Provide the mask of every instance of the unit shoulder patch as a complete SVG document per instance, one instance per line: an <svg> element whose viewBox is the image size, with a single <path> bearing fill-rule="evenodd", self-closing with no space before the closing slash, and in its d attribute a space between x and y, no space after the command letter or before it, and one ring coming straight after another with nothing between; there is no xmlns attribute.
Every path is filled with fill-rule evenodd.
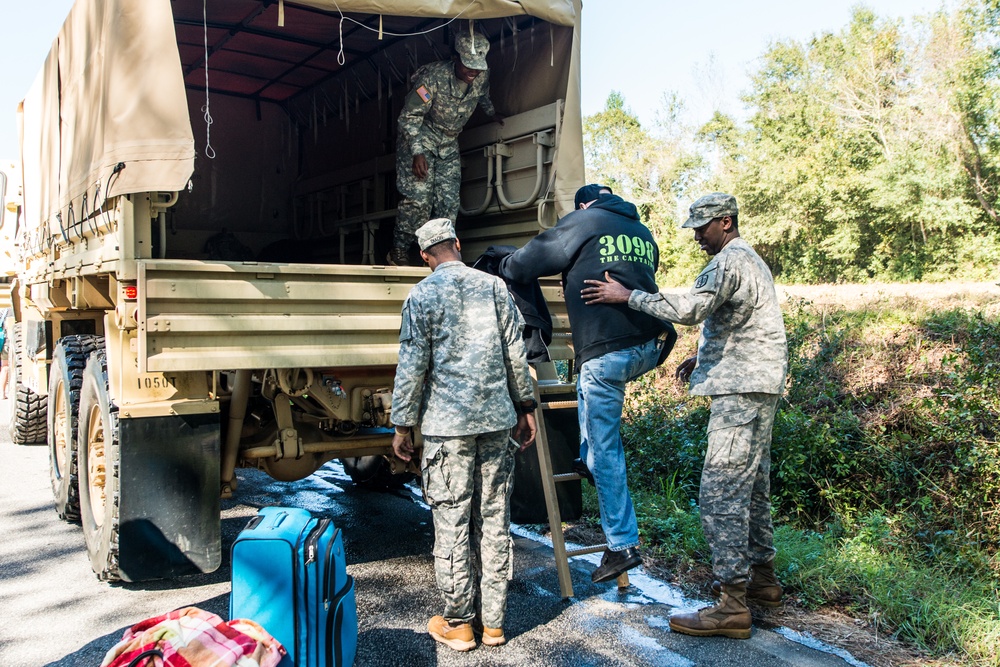
<svg viewBox="0 0 1000 667"><path fill-rule="evenodd" d="M717 288L718 274L719 276L718 266L714 261L703 270L696 279L694 284L693 291L698 292L714 292Z"/></svg>
<svg viewBox="0 0 1000 667"><path fill-rule="evenodd" d="M412 336L410 328L410 305L408 299L404 304L401 314L401 322L399 342L403 343L411 340Z"/></svg>

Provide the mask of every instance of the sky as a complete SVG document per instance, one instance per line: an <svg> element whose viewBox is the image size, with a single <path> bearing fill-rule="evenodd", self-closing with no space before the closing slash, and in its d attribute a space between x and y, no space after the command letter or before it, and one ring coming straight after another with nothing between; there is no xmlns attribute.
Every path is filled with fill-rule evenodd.
<svg viewBox="0 0 1000 667"><path fill-rule="evenodd" d="M748 73L771 42L787 39L804 41L821 32L836 32L846 26L857 0L752 0L586 0L583 12L582 112L589 115L602 109L610 91L617 90L644 124L652 122L665 92L676 92L684 102L690 121L707 120L715 106L734 114L740 114L739 93L748 87ZM4 36L0 40L0 160L17 158L16 107L29 88L73 0L0 0L0 25L4 26ZM947 0L868 0L862 3L883 17L906 18L936 10Z"/></svg>
<svg viewBox="0 0 1000 667"><path fill-rule="evenodd" d="M749 75L770 44L790 39L805 43L815 35L842 30L849 22L853 7L866 6L882 18L904 19L909 26L912 16L932 13L951 0L627 0L584 0L582 40L582 111L587 116L603 109L610 90L622 93L627 108L632 109L644 124L652 122L666 92L678 93L691 121L708 120L717 106L738 116L742 107L739 95L749 87Z"/></svg>

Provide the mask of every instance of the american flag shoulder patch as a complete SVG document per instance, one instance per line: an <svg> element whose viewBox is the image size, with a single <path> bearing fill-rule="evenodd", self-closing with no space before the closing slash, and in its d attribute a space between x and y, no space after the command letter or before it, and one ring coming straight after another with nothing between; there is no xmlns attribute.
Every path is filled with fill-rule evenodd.
<svg viewBox="0 0 1000 667"><path fill-rule="evenodd" d="M429 92L425 86L421 85L416 89L417 95L422 99L424 103L430 102L431 97Z"/></svg>

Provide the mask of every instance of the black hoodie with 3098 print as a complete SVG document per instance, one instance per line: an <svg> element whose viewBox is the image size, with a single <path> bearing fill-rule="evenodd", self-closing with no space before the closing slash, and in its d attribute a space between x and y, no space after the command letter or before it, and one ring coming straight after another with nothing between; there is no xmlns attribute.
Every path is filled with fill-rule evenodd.
<svg viewBox="0 0 1000 667"><path fill-rule="evenodd" d="M523 247L502 260L499 271L504 278L517 282L529 282L540 277L561 274L574 343L577 367L598 356L646 342L658 336L665 326L652 316L630 309L627 304L585 304L580 295L586 279L603 280L605 272L628 288L656 294L655 272L659 259L659 252L651 233L640 221L636 207L617 195L603 194L587 209L574 211L563 217L555 227L540 234Z"/></svg>

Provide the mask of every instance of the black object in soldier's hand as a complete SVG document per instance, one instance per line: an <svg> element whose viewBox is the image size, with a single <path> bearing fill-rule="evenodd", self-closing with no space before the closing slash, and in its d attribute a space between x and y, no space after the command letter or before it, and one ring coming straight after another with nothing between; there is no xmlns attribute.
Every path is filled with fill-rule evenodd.
<svg viewBox="0 0 1000 667"><path fill-rule="evenodd" d="M527 401L523 401L518 407L518 414L531 414L537 409L538 405L537 401L534 399L530 399Z"/></svg>

